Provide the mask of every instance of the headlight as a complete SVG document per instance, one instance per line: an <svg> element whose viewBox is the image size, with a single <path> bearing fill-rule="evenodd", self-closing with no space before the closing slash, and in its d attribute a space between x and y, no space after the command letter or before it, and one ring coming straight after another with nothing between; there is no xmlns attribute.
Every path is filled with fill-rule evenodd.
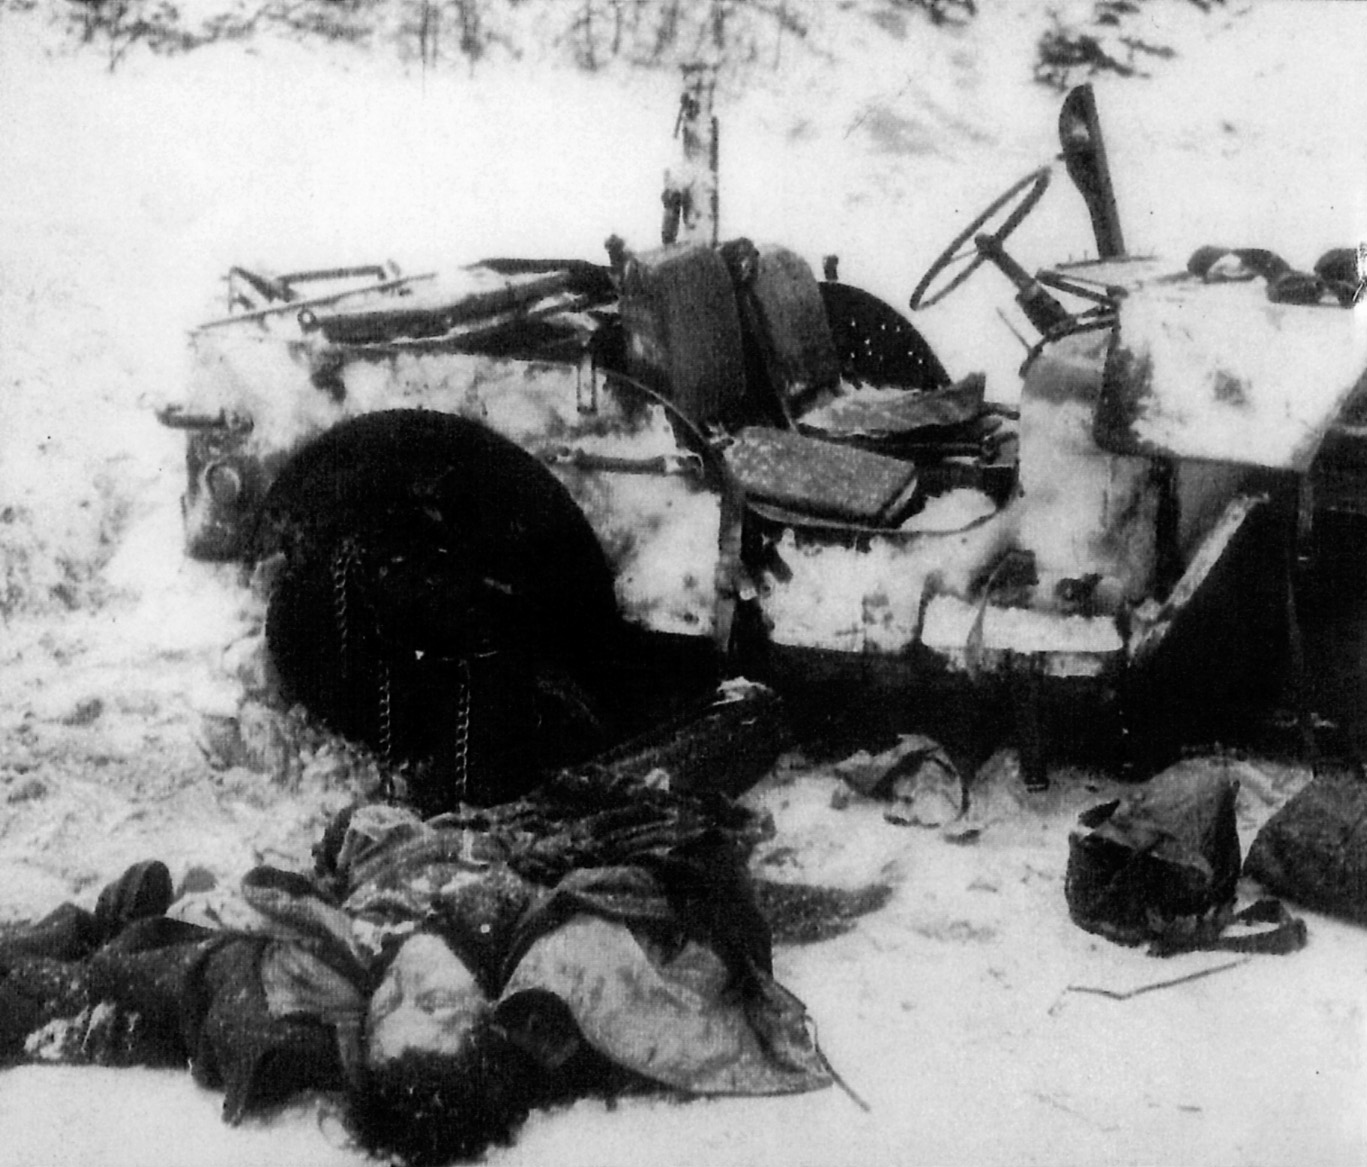
<svg viewBox="0 0 1367 1167"><path fill-rule="evenodd" d="M242 476L238 469L228 462L219 461L210 463L205 469L203 480L210 497L215 504L222 507L232 507L237 505L242 496L243 490Z"/></svg>

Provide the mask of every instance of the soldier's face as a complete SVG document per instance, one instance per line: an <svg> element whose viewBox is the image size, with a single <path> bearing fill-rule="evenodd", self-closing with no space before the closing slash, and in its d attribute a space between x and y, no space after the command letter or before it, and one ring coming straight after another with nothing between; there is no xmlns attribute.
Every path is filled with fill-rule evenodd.
<svg viewBox="0 0 1367 1167"><path fill-rule="evenodd" d="M390 965L381 984L372 997L368 1018L366 1056L372 1066L399 1058L405 1052L414 1051L455 1056L462 1049L477 1019L490 1007L469 969L437 936L419 932L406 940Z"/></svg>

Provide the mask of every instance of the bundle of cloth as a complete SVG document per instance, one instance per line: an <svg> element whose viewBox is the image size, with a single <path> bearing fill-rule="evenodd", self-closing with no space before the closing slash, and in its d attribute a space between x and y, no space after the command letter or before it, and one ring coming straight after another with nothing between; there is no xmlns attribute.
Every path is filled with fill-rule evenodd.
<svg viewBox="0 0 1367 1167"><path fill-rule="evenodd" d="M418 1165L460 1161L511 1138L532 1108L583 1095L657 1090L691 1096L784 1094L824 1088L836 1080L801 1003L772 978L770 929L757 907L744 860L760 829L755 817L724 798L681 794L590 773L561 775L522 800L423 819L406 807L377 803L352 808L332 823L317 846L312 872L257 867L241 882L242 917L231 927L204 927L173 901L171 874L155 859L135 865L104 890L92 911L72 904L0 936L0 1064L39 1060L112 1065L189 1066L200 1084L225 1091L224 1117L230 1124L309 1090L337 1092L356 1138L367 1149Z"/></svg>

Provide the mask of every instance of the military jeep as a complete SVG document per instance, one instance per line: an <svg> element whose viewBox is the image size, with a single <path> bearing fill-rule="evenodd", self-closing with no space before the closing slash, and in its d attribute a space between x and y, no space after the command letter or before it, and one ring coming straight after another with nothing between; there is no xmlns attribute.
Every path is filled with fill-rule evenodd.
<svg viewBox="0 0 1367 1167"><path fill-rule="evenodd" d="M227 276L228 312L193 332L194 376L184 401L160 416L188 434L185 540L190 555L259 564L268 594L266 641L281 695L391 761L429 765L458 797L487 801L517 793L548 767L584 758L637 727L638 699L686 659L804 693L814 718L857 679L891 721L945 732L958 719L965 742L1014 736L1037 783L1049 750L1077 740L1153 745L1198 704L1206 717L1275 679L1296 643L1287 603L1317 452L1365 367L1344 313L1270 303L1249 283L1207 284L1168 263L1126 256L1093 101L1085 88L1069 96L1061 119L1062 159L1091 212L1100 259L1028 274L1004 245L1052 183L1053 164L1026 176L962 230L914 291L912 309L938 302L984 264L1006 276L1039 336L1023 366L1018 405L995 405L975 372L948 369L904 314L783 246L701 238L635 251L610 238L607 262L494 258L450 274L403 274L385 265L280 274L234 268Z"/></svg>

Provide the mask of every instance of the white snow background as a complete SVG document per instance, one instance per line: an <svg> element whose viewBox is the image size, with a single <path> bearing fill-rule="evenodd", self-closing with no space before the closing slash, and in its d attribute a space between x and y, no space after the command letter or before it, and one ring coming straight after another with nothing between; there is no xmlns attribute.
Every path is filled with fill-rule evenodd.
<svg viewBox="0 0 1367 1167"><path fill-rule="evenodd" d="M85 904L131 861L159 856L179 879L196 867L229 884L258 861L302 867L320 823L351 796L336 758L315 756L283 782L247 769L211 770L196 744L203 714L232 706L231 649L255 613L234 569L185 560L178 525L184 442L155 423L153 407L178 398L186 328L218 309L221 276L233 262L284 269L390 259L415 272L498 254L600 257L608 233L645 248L659 236L661 174L671 160L678 78L613 69L592 77L540 61L426 71L336 48L214 46L171 60L132 54L112 76L98 55L51 54L52 36L5 12L0 32L0 919L33 917L70 898ZM587 1102L532 1117L514 1146L488 1156L503 1165L836 1164L1345 1164L1367 1162L1367 935L1311 914L1309 948L1122 1001L1064 991L1077 983L1123 989L1221 963L1202 956L1159 962L1082 933L1067 920L1062 883L1068 825L1111 787L1103 777L1061 772L1049 796L1003 809L977 844L954 847L933 832L889 825L873 803L833 810L834 775L794 759L754 795L775 815L786 856L768 874L841 885L890 880L894 899L841 939L777 952L777 975L809 1005L830 1058L872 1109L866 1114L841 1092L772 1100ZM822 57L794 41L720 100L722 233L790 244L814 264L837 252L843 277L901 306L924 268L968 217L1019 176L1055 155L1058 96L1029 81L1034 42L1060 4L984 0L965 29L935 30L913 12L875 24L872 1L816 9ZM1205 16L1188 3L1146 3L1141 34L1179 50L1147 79L1096 81L1130 250L1184 257L1201 243L1268 247L1306 268L1326 249L1367 239L1367 3L1228 3ZM328 1100L308 1100L231 1130L219 1121L220 1098L182 1073L30 1066L0 1074L0 1164L360 1164ZM1021 352L995 310L1010 303L1005 281L989 270L919 323L955 375L986 369L992 397L1010 399ZM1011 249L1027 267L1087 254L1091 238L1080 198L1058 181ZM1222 760L1239 769L1243 844L1305 774L1270 762Z"/></svg>

